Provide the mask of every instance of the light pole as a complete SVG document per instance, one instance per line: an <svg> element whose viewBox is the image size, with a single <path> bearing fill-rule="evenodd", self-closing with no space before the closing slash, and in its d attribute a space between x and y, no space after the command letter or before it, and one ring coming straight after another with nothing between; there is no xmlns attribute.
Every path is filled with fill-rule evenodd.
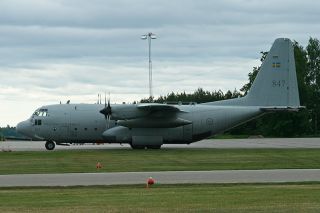
<svg viewBox="0 0 320 213"><path fill-rule="evenodd" d="M151 41L152 39L156 39L156 35L151 32L148 32L150 33L141 36L141 39L146 40L148 40L149 56L149 93L150 97L149 98L151 103L153 101L152 84L152 68L151 51Z"/></svg>

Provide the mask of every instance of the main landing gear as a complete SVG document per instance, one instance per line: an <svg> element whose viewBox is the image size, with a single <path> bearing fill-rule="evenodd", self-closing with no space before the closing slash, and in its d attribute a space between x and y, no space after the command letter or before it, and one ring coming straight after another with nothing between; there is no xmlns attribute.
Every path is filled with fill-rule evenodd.
<svg viewBox="0 0 320 213"><path fill-rule="evenodd" d="M53 150L55 147L55 143L52 141L47 141L45 145L45 148L48 150Z"/></svg>
<svg viewBox="0 0 320 213"><path fill-rule="evenodd" d="M161 145L136 145L130 144L131 148L134 149L146 149L144 148L151 149L160 149L161 147Z"/></svg>

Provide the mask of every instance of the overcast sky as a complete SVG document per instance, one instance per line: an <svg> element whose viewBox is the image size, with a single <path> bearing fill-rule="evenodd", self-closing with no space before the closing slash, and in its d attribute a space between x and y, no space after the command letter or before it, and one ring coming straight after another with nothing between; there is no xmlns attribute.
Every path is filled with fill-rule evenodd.
<svg viewBox="0 0 320 213"><path fill-rule="evenodd" d="M160 1L142 0L0 0L0 126L13 125L28 118L35 109L43 105L64 102L70 99L72 103L96 103L98 93L110 92L112 103L130 102L148 97L148 55L147 42L140 39L141 35L151 31L157 35L157 39L152 41L152 48L154 96L165 95L172 91L177 92L192 92L200 87L211 91L220 89L224 91L238 89L247 82L247 75L253 67L259 65L260 51L268 51L275 38L287 37L305 46L310 36L320 38L320 1L258 0L225 0L221 1L205 0L164 0Z"/></svg>

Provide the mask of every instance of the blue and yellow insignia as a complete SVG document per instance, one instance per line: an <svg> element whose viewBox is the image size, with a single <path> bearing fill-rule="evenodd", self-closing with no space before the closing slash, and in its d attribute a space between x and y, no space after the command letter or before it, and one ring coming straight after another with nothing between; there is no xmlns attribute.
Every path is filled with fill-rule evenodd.
<svg viewBox="0 0 320 213"><path fill-rule="evenodd" d="M274 62L272 65L273 68L280 68L281 65L280 62Z"/></svg>

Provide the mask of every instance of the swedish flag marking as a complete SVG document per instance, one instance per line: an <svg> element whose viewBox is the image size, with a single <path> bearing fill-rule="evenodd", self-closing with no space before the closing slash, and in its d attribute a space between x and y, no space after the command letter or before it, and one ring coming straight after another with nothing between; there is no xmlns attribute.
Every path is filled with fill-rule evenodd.
<svg viewBox="0 0 320 213"><path fill-rule="evenodd" d="M281 66L280 62L273 62L272 65L273 68L280 68Z"/></svg>

